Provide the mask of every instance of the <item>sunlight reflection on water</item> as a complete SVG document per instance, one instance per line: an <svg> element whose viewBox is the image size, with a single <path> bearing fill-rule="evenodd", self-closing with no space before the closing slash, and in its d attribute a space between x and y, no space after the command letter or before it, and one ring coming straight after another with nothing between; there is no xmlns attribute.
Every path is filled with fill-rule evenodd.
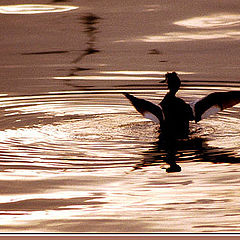
<svg viewBox="0 0 240 240"><path fill-rule="evenodd" d="M47 13L62 12L74 10L79 8L75 6L67 6L53 5L35 4L20 4L18 5L12 5L0 6L0 13L5 14L34 14Z"/></svg>
<svg viewBox="0 0 240 240"><path fill-rule="evenodd" d="M166 33L159 35L154 35L144 36L140 38L122 40L118 40L114 42L172 42L185 41L202 40L221 39L225 39L239 40L240 38L240 31L236 30L216 30L214 31L209 31L189 32L190 33L184 32L172 32Z"/></svg>
<svg viewBox="0 0 240 240"><path fill-rule="evenodd" d="M118 94L111 95L107 93L89 94L72 93L62 94L53 93L45 96L13 97L2 97L2 112L5 116L0 123L6 127L0 131L1 145L1 174L0 185L2 189L2 196L0 206L0 213L4 220L2 226L6 231L13 229L22 230L26 224L34 231L57 231L52 222L57 222L62 226L61 231L109 231L108 224L99 226L97 219L104 221L112 218L111 231L132 231L137 226L132 223L126 228L121 227L121 221L127 218L128 222L137 221L142 231L198 231L202 228L206 230L206 215L218 217L221 229L227 229L225 214L231 214L237 207L237 195L232 196L227 186L223 187L222 182L225 178L230 180L239 177L235 165L229 165L230 154L234 158L237 147L233 144L229 144L229 134L231 134L231 143L236 142L239 134L239 119L236 115L234 110L200 123L202 130L195 137L203 136L203 144L195 146L183 143L183 149L179 149L179 163L183 169L182 173L173 173L169 176L164 170L164 150L156 150L155 145L157 138L157 126L147 120L142 119L122 96ZM163 96L165 92L155 91L143 92L136 95L156 101ZM221 161L218 154L225 155L225 160L219 166L209 163L215 159ZM84 230L82 225L94 218L93 224L95 230L90 227ZM191 222L189 217L194 211L199 211L198 217L192 216ZM180 227L177 223L176 214L184 224ZM233 185L231 191L237 191L239 186ZM229 200L232 204L227 210L225 206ZM207 224L212 225L212 218L208 218ZM189 91L182 91L182 96L188 95ZM212 182L216 177L218 171L218 182ZM160 219L164 218L167 225L163 224ZM201 89L198 93L204 95L209 91L204 94ZM76 230L74 222L80 227ZM86 110L86 102L90 103ZM13 181L17 181L11 188ZM232 123L227 124L230 118ZM7 128L5 121L9 123ZM209 127L213 129L208 132Z"/></svg>
<svg viewBox="0 0 240 240"><path fill-rule="evenodd" d="M220 13L218 14L211 15L209 16L195 17L193 18L180 21L174 22L174 24L190 28L215 28L234 25L239 25L240 23L240 15L238 14L228 14Z"/></svg>

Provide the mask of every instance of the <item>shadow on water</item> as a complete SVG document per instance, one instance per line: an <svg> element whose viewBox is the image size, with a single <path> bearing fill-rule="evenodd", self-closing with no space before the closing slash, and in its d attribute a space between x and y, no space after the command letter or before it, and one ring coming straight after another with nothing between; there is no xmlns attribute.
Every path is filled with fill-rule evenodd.
<svg viewBox="0 0 240 240"><path fill-rule="evenodd" d="M201 162L224 163L240 163L240 157L235 156L231 149L227 150L219 148L211 147L207 143L209 139L196 136L191 136L186 139L176 139L172 138L170 139L165 137L160 133L158 137L158 141L154 142L152 148L148 151L143 153L144 158L132 168L135 170L154 165L160 165L164 162L170 166L167 168L165 168L167 173L174 172L181 172L181 167L178 163L185 162L194 161Z"/></svg>
<svg viewBox="0 0 240 240"><path fill-rule="evenodd" d="M21 55L41 55L54 54L58 54L67 53L70 51L58 50L56 51L48 51L34 52L25 53L21 53Z"/></svg>
<svg viewBox="0 0 240 240"><path fill-rule="evenodd" d="M80 17L80 21L84 26L84 32L87 36L87 40L86 44L87 46L85 50L76 58L71 62L74 63L79 63L82 59L88 55L91 55L100 52L95 46L96 40L96 34L98 33L98 29L96 25L97 24L99 23L100 17L92 13L87 14L87 15ZM90 70L91 69L87 68L76 67L72 69L71 70L70 76L74 76L78 71Z"/></svg>
<svg viewBox="0 0 240 240"><path fill-rule="evenodd" d="M70 70L70 71L67 76L78 76L78 74L76 73L83 71L92 70L92 68L84 67L79 66L80 63L86 56L98 53L101 51L95 46L96 44L96 36L99 31L97 25L102 18L92 13L88 13L88 14L81 16L77 19L84 27L83 33L87 35L87 39L85 43L87 45L85 49L80 51L75 59L71 61L71 64L76 64ZM61 50L46 51L26 52L21 53L21 55L51 55L66 54L72 52L79 52L79 50L63 50L59 49ZM70 85L73 87L79 87L72 84L70 79L66 80L66 85ZM67 0L54 0L53 2L55 3L62 2L67 2Z"/></svg>

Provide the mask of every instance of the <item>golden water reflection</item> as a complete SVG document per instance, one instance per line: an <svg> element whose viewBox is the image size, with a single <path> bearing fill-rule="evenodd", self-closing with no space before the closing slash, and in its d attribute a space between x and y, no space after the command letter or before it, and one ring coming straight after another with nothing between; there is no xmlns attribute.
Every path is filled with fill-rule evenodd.
<svg viewBox="0 0 240 240"><path fill-rule="evenodd" d="M161 35L147 35L137 38L118 40L114 42L175 42L182 41L203 40L226 39L236 40L240 40L240 31L237 29L230 29L225 27L231 27L240 25L240 14L220 13L219 14L215 14L207 16L196 17L173 22L174 25L182 26L193 30L187 32L185 31L175 31L162 33ZM196 31L196 29L211 29L211 31L207 30L202 30ZM215 30L218 28L226 28L219 30Z"/></svg>
<svg viewBox="0 0 240 240"><path fill-rule="evenodd" d="M3 220L0 225L3 232L101 232L164 232L168 231L199 232L215 230L220 231L229 230L228 226L233 225L237 217L227 217L238 210L239 188L238 180L239 176L238 163L232 164L226 161L235 159L238 148L232 149L233 145L229 145L222 141L220 150L218 142L210 141L215 139L236 141L239 134L239 124L236 108L200 123L201 130L197 136L210 139L202 140L202 149L189 145L179 151L177 164L181 165L182 171L175 173L165 173L168 163L164 161L164 149L156 150L155 146L158 139L158 126L142 118L121 95L121 91L110 91L98 91L58 92L37 96L2 97L0 143L1 159L0 184L1 190L0 215ZM164 95L166 91L154 90L144 91L136 90L134 94L157 103ZM179 96L190 101L209 93L212 89L200 89L182 90ZM226 160L220 164L212 164L211 160L224 159L217 154L223 154ZM218 227L206 227L214 224L217 217ZM143 162L148 163L137 168ZM231 159L229 151L233 155ZM181 216L181 224L178 223Z"/></svg>
<svg viewBox="0 0 240 240"><path fill-rule="evenodd" d="M130 80L157 80L162 79L164 78L144 77L136 77L138 76L132 77L128 76L124 76L118 75L120 76L70 76L64 77L66 76L60 77L53 77L53 79L60 80L100 80L104 81L109 80L123 80L121 81Z"/></svg>
<svg viewBox="0 0 240 240"><path fill-rule="evenodd" d="M119 71L102 71L99 73L108 74L114 74L131 75L152 75L150 74L157 75L165 75L166 73L166 71L140 71L126 70L123 70ZM194 74L194 72L188 72L178 71L178 74ZM170 69L169 72L171 72Z"/></svg>
<svg viewBox="0 0 240 240"><path fill-rule="evenodd" d="M174 24L182 26L189 28L216 28L228 26L232 26L239 25L240 23L240 14L218 13L219 14L215 14L207 16L196 17L179 21L174 22Z"/></svg>
<svg viewBox="0 0 240 240"><path fill-rule="evenodd" d="M189 32L172 32L164 33L160 35L151 35L143 36L139 38L132 39L120 40L114 41L117 42L176 42L183 41L204 40L225 39L239 40L240 38L240 31L234 30L215 30L213 31L209 31Z"/></svg>
<svg viewBox="0 0 240 240"><path fill-rule="evenodd" d="M47 13L62 12L74 10L79 8L80 7L72 6L63 5L65 6L56 5L52 5L46 4L47 5L41 4L21 4L17 5L12 5L0 6L0 13L5 14L34 14Z"/></svg>

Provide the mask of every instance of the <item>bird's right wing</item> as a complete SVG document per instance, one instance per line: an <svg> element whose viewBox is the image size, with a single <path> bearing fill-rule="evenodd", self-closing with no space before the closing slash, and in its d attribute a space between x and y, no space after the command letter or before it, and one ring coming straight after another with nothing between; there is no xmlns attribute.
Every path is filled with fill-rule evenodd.
<svg viewBox="0 0 240 240"><path fill-rule="evenodd" d="M138 112L144 116L146 118L151 120L156 123L162 123L160 122L164 119L164 115L162 109L160 105L157 105L146 100L139 98L136 97L127 93L122 93L126 96L125 97L129 99L129 100Z"/></svg>
<svg viewBox="0 0 240 240"><path fill-rule="evenodd" d="M206 118L211 115L223 110L227 108L229 108L239 103L240 103L240 91L230 91L226 92L214 92L199 100L190 104L192 108L196 123L202 119Z"/></svg>

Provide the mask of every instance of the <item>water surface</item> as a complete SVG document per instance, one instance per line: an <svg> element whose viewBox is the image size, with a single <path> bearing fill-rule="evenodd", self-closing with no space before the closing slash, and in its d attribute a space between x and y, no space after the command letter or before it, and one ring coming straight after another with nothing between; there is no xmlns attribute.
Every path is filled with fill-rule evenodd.
<svg viewBox="0 0 240 240"><path fill-rule="evenodd" d="M124 1L43 1L38 6L32 1L10 1L15 7L7 7L9 1L2 0L0 9L7 9L8 14L0 14L1 21L0 106L0 195L1 233L12 232L61 232L93 233L126 232L149 233L181 232L208 233L239 232L239 204L240 130L239 104L197 124L191 123L190 139L177 142L176 163L179 171L168 171L172 168L167 152L159 138L159 126L141 117L123 96L121 92L128 92L156 103L160 102L168 90L159 82L167 71L177 71L182 81L182 88L177 95L187 102L192 102L212 92L218 91L239 90L239 33L240 15L237 1L196 1L191 7L188 1Z"/></svg>

